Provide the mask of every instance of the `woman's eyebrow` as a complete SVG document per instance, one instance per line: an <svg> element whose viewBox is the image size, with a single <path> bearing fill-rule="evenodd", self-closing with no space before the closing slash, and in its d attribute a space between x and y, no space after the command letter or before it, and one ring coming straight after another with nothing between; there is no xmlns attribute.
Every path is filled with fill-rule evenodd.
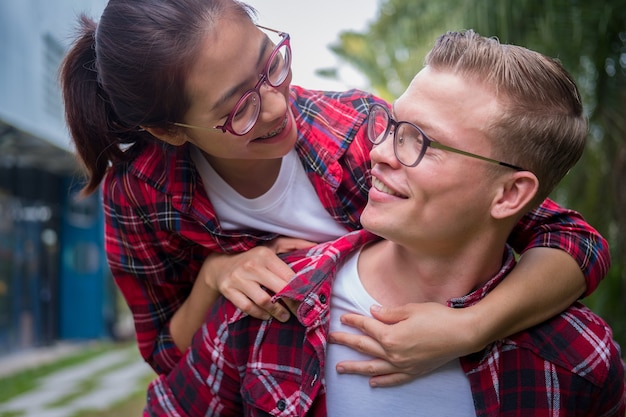
<svg viewBox="0 0 626 417"><path fill-rule="evenodd" d="M227 102L235 95L244 88L249 81L245 80L230 89L217 100L211 109L211 111L214 111L222 106ZM260 51L256 64L256 69L261 65L266 54L266 52L271 43L270 39L266 35L263 42Z"/></svg>

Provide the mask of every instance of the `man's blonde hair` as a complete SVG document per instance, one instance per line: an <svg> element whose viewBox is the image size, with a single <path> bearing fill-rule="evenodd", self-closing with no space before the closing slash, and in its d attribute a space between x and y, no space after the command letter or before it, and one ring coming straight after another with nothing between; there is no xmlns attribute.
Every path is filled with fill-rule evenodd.
<svg viewBox="0 0 626 417"><path fill-rule="evenodd" d="M538 177L540 184L534 203L538 204L546 197L581 156L584 149L588 129L579 92L572 77L557 61L542 54L519 46L502 44L497 39L483 37L471 30L459 32L449 32L439 38L426 58L426 64L434 69L462 75L493 89L502 105L501 117L485 127L492 141L494 153L493 157L529 169Z"/></svg>

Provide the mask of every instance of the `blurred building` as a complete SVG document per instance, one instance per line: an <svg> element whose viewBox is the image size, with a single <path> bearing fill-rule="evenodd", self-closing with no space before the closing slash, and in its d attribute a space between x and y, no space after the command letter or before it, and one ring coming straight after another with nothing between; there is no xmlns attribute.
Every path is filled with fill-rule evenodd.
<svg viewBox="0 0 626 417"><path fill-rule="evenodd" d="M58 67L73 36L78 14L84 12L93 17L100 15L107 0L21 0L17 1L0 1L0 355L20 349L50 344L60 339L84 339L110 337L114 313L113 290L104 255L102 229L102 211L98 194L86 199L76 198L80 180L78 165L74 157L64 120L61 95L58 83Z"/></svg>

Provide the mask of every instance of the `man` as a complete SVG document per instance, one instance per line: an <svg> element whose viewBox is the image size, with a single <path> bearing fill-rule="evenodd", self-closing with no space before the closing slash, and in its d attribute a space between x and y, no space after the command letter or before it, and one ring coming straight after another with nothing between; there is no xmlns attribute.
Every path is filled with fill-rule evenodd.
<svg viewBox="0 0 626 417"><path fill-rule="evenodd" d="M225 300L219 304L196 337L188 354L169 375L150 384L146 415L276 415L351 416L407 415L550 416L623 416L625 409L624 366L607 324L579 303L560 315L529 330L485 347L482 351L451 362L432 373L395 388L370 388L367 376L338 374L334 366L345 359L361 359L357 353L339 345L326 345L329 331L343 330L339 319L346 311L367 314L372 304L391 306L434 301L456 309L471 306L501 282L514 265L515 257L505 240L520 216L541 202L579 158L584 148L587 128L578 91L570 76L557 62L527 49L502 44L469 31L442 35L428 55L425 66L391 110L374 104L367 123L368 136L375 146L372 151L372 188L361 221L365 230L287 257L297 274L283 291L275 296L276 302L297 303L297 316L286 323L256 320L243 314Z"/></svg>

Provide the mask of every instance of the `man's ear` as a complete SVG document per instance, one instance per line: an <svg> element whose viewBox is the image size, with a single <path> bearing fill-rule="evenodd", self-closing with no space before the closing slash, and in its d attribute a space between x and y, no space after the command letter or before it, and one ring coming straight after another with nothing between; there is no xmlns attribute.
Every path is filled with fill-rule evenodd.
<svg viewBox="0 0 626 417"><path fill-rule="evenodd" d="M491 212L492 218L501 219L517 215L527 211L529 205L537 193L539 185L539 180L532 172L526 171L520 171L512 174L501 183L497 193L492 203Z"/></svg>
<svg viewBox="0 0 626 417"><path fill-rule="evenodd" d="M167 143L174 146L178 146L182 145L188 141L187 135L183 133L181 129L169 129L158 127L141 127L146 131L158 139Z"/></svg>

